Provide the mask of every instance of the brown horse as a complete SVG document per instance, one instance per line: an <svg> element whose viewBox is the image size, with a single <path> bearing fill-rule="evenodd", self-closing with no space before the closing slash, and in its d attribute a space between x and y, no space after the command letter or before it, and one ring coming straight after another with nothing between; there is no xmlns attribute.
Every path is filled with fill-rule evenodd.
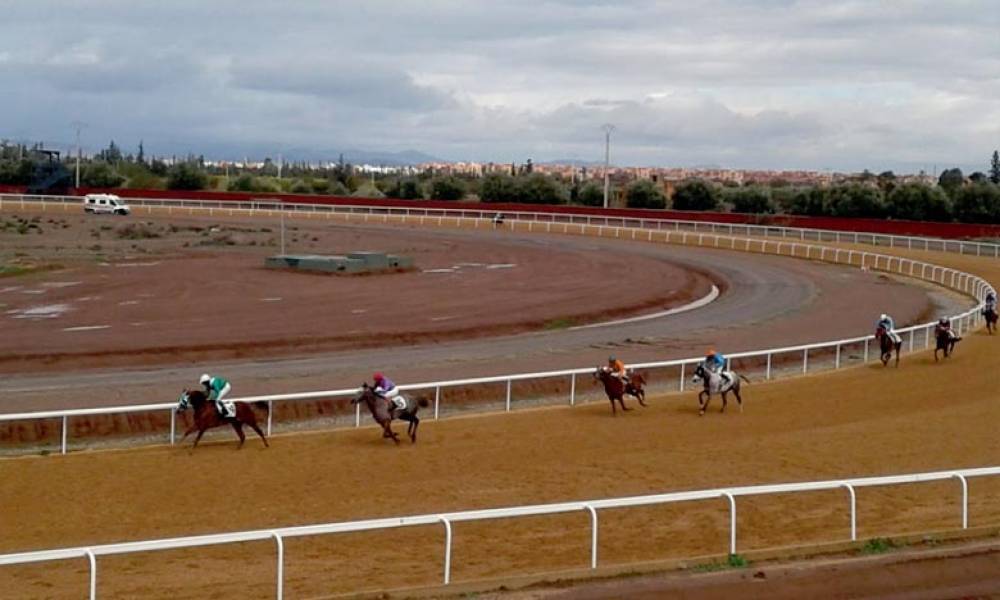
<svg viewBox="0 0 1000 600"><path fill-rule="evenodd" d="M997 329L998 316L996 310L990 310L984 309L982 313L985 319L988 332L991 335L993 335Z"/></svg>
<svg viewBox="0 0 1000 600"><path fill-rule="evenodd" d="M938 354L939 351L944 351L944 358L949 358L954 351L955 345L963 338L956 336L952 336L949 330L938 327L935 331L935 335L936 345L934 353L935 362L939 361Z"/></svg>
<svg viewBox="0 0 1000 600"><path fill-rule="evenodd" d="M267 439L257 423L257 418L250 404L235 401L236 417L224 417L219 414L214 402L209 400L205 392L198 390L189 390L185 389L180 398L177 409L177 413L182 413L189 407L193 408L194 416L194 424L182 435L182 440L195 431L199 432L191 449L196 447L206 430L227 424L231 425L240 439L239 448L243 447L245 440L242 426L247 425L255 431L264 442L265 447L269 446ZM254 402L253 407L262 408L266 413L269 409L267 402Z"/></svg>
<svg viewBox="0 0 1000 600"><path fill-rule="evenodd" d="M616 399L623 411L631 410L624 405L624 395L630 395L636 398L643 407L647 406L645 399L644 385L646 381L643 375L637 372L630 373L628 384L624 383L621 379L609 371L607 367L600 367L595 370L594 375L595 380L599 380L603 383L605 391L613 410L613 415L617 414L615 403Z"/></svg>
<svg viewBox="0 0 1000 600"><path fill-rule="evenodd" d="M373 387L363 382L361 393L350 402L354 404L365 403L371 413L373 418L383 429L383 438L391 438L398 446L400 437L391 429L391 422L394 417L409 422L408 433L412 443L416 443L416 435L420 420L417 416L419 408L428 406L428 401L422 396L415 401L404 397L406 405L404 409L399 409L394 406L392 401L376 394Z"/></svg>
<svg viewBox="0 0 1000 600"><path fill-rule="evenodd" d="M893 352L895 352L895 366L898 367L900 358L900 350L902 346L902 340L895 342L882 326L877 329L875 336L879 341L880 345L880 359L885 367L892 357Z"/></svg>

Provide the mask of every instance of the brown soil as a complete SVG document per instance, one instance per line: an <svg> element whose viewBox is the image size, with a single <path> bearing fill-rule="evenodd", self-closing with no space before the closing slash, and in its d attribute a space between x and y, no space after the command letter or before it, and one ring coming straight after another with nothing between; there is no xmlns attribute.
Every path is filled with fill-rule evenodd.
<svg viewBox="0 0 1000 600"><path fill-rule="evenodd" d="M276 253L276 231L259 220L228 218L221 220L158 216L136 219L38 216L36 233L21 236L12 229L0 229L0 258L28 254L35 263L58 260L67 267L59 271L5 280L0 289L5 335L0 338L0 369L9 372L172 363L182 360L214 360L290 354L479 337L569 326L671 308L707 294L713 282L706 275L658 259L628 256L628 268L644 274L643 284L625 294L609 281L620 280L625 257L615 252L594 253L557 247L541 242L480 238L473 241L459 233L410 229L362 229L330 224L301 223L287 226L289 252L339 254L361 248L413 256L419 268L413 272L361 277L320 276L262 268L264 257ZM31 309L43 313L33 318L24 316Z"/></svg>

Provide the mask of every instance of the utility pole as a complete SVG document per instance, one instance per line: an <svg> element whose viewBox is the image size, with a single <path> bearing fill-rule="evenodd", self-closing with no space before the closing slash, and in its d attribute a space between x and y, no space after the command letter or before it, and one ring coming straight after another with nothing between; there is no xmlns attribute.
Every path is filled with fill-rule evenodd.
<svg viewBox="0 0 1000 600"><path fill-rule="evenodd" d="M81 129L87 125L84 123L77 120L70 124L75 127L76 133L76 154L75 177L75 188L80 188L80 169L81 153L82 153L80 140L81 134Z"/></svg>
<svg viewBox="0 0 1000 600"><path fill-rule="evenodd" d="M280 180L282 176L282 168L283 162L281 153L279 153L278 156L278 173L277 178Z"/></svg>
<svg viewBox="0 0 1000 600"><path fill-rule="evenodd" d="M601 127L605 131L606 143L605 155L604 178L604 183L603 206L606 210L609 206L609 193L610 189L609 182L609 169L610 147L610 136L616 127L612 124L606 124Z"/></svg>

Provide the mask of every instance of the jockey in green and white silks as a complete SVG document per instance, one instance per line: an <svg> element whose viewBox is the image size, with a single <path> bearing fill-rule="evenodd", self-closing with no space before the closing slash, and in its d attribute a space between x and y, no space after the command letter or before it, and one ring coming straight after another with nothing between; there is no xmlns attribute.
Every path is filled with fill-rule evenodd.
<svg viewBox="0 0 1000 600"><path fill-rule="evenodd" d="M880 317L876 324L876 332L880 326L886 333L893 342L898 343L902 341L899 335L895 331L895 323L891 316L884 313L880 315Z"/></svg>
<svg viewBox="0 0 1000 600"><path fill-rule="evenodd" d="M217 409L220 415L226 418L231 418L235 417L235 404L232 402L225 402L224 399L231 391L231 386L228 381L220 377L214 377L207 374L203 374L200 379L200 383L204 386L208 395L208 399L214 401Z"/></svg>
<svg viewBox="0 0 1000 600"><path fill-rule="evenodd" d="M374 389L375 394L388 400L390 404L390 408L402 411L406 411L406 400L400 393L395 384L381 373L376 373L373 375Z"/></svg>

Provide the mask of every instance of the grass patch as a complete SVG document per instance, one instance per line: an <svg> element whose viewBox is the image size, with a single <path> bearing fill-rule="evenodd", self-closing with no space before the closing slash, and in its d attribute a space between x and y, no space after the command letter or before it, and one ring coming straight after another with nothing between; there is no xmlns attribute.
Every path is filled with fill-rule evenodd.
<svg viewBox="0 0 1000 600"><path fill-rule="evenodd" d="M750 563L746 558L738 554L729 554L725 562L713 562L696 565L691 568L692 571L701 573L714 572L730 569L736 569L748 567Z"/></svg>
<svg viewBox="0 0 1000 600"><path fill-rule="evenodd" d="M577 325L576 319L564 317L550 320L544 323L543 329L548 330L555 330L566 329Z"/></svg>
<svg viewBox="0 0 1000 600"><path fill-rule="evenodd" d="M898 548L898 546L892 539L886 538L873 538L864 543L861 549L861 553L867 555L878 554L882 554Z"/></svg>
<svg viewBox="0 0 1000 600"><path fill-rule="evenodd" d="M135 240L160 238L160 233L145 223L132 223L117 228L116 234L119 239Z"/></svg>
<svg viewBox="0 0 1000 600"><path fill-rule="evenodd" d="M42 265L28 264L0 264L0 278L5 278L29 275L35 273L62 269L64 267L60 264L46 264Z"/></svg>

